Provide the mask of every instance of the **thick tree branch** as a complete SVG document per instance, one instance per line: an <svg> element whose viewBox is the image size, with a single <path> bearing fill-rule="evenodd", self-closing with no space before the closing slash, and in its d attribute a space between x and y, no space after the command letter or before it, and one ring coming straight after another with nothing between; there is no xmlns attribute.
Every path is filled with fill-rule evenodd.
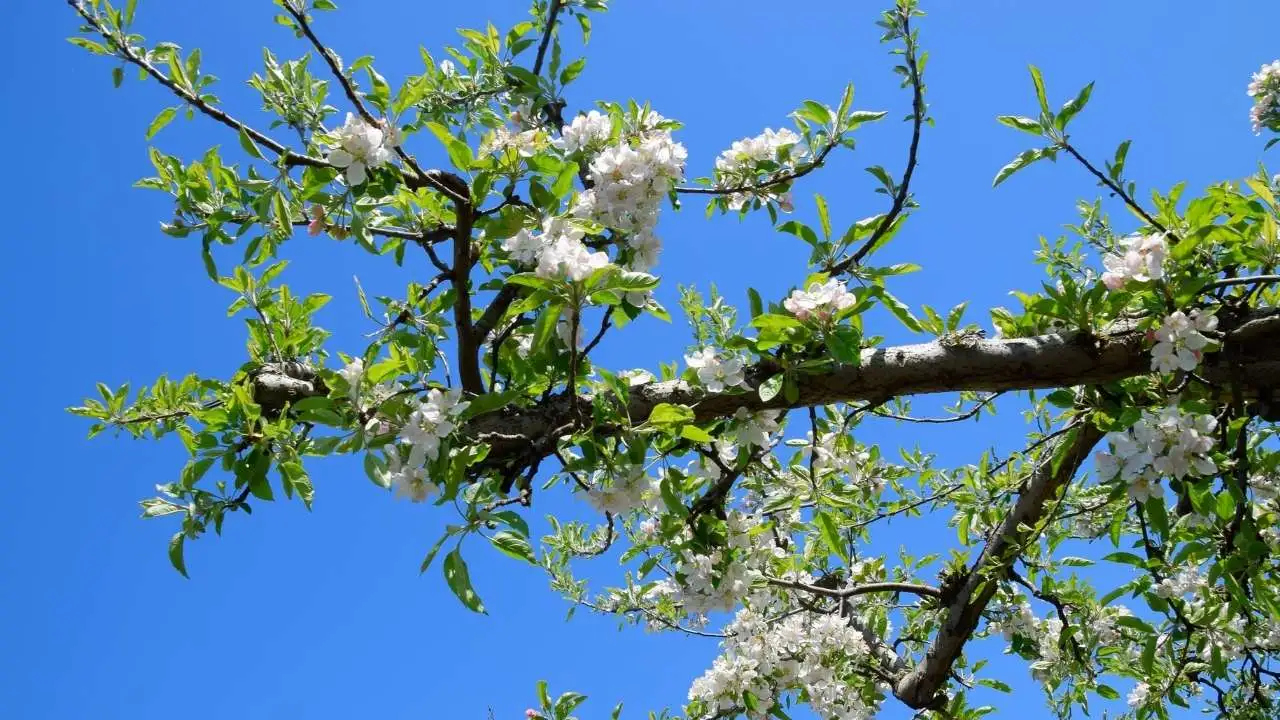
<svg viewBox="0 0 1280 720"><path fill-rule="evenodd" d="M655 407L662 403L689 405L698 423L731 416L741 407L749 411L795 408L861 400L881 401L887 397L962 391L998 392L1101 384L1150 373L1150 356L1135 325L1122 323L1101 336L1076 332L997 340L974 340L962 345L931 343L863 350L859 366L838 366L828 372L797 376L797 399L788 403L781 394L766 402L750 389L713 394L682 380L644 384L631 390L626 411L634 423L644 422ZM581 413L589 415L589 400L560 394L526 408L511 408L477 418L461 431L466 440L488 442L491 448L485 467L503 467L507 462L528 456L531 445ZM1235 337L1240 346L1240 377L1247 387L1270 388L1280 376L1280 313L1268 311L1257 314L1237 331L1227 331L1228 343ZM1225 383L1233 377L1222 352L1207 354L1202 370L1204 377ZM747 378L751 387L779 370L768 360L748 369Z"/></svg>
<svg viewBox="0 0 1280 720"><path fill-rule="evenodd" d="M939 692L947 680L967 641L976 629L984 611L1003 579L1007 577L1024 546L1034 538L1051 500L1069 483L1094 447L1103 437L1103 432L1086 421L1045 451L1026 483L1014 506L967 573L955 597L946 605L940 629L921 662L894 685L894 695L911 708L918 709L934 707L942 696Z"/></svg>
<svg viewBox="0 0 1280 720"><path fill-rule="evenodd" d="M770 584L779 587L798 590L830 598L841 599L867 594L884 593L905 593L924 597L941 598L941 592L938 588L926 585L901 582L883 582L867 583L842 589L833 589L777 578L766 578Z"/></svg>

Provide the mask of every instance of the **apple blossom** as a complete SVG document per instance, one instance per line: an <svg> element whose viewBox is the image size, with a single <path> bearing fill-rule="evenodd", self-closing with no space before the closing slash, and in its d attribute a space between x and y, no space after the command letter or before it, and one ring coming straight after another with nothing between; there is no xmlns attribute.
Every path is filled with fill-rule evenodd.
<svg viewBox="0 0 1280 720"><path fill-rule="evenodd" d="M697 379L711 392L717 393L729 388L745 384L742 361L734 356L722 360L714 347L706 347L692 354L685 355L686 364L696 371Z"/></svg>
<svg viewBox="0 0 1280 720"><path fill-rule="evenodd" d="M344 125L333 133L333 144L337 146L327 154L326 161L332 165L344 170L344 178L349 186L359 185L367 179L367 171L381 166L391 160L392 152L384 143L385 135L382 129L348 113Z"/></svg>

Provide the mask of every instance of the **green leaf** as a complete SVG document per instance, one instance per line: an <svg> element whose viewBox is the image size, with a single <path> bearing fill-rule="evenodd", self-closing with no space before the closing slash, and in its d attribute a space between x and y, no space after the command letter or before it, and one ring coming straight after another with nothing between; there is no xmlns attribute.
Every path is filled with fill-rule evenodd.
<svg viewBox="0 0 1280 720"><path fill-rule="evenodd" d="M145 139L150 140L162 129L170 123L176 115L179 109L177 106L172 106L163 109L153 120L146 131Z"/></svg>
<svg viewBox="0 0 1280 720"><path fill-rule="evenodd" d="M778 373L761 383L758 389L758 393L761 401L768 402L778 395L781 391L785 380L785 373Z"/></svg>
<svg viewBox="0 0 1280 720"><path fill-rule="evenodd" d="M1098 684L1095 689L1095 692L1101 697L1108 700L1115 700L1120 697L1119 693L1114 689L1107 685L1103 684Z"/></svg>
<svg viewBox="0 0 1280 720"><path fill-rule="evenodd" d="M874 294L879 297L885 307L909 329L915 332L922 332L922 327L920 322L910 311L908 306L882 287L875 287Z"/></svg>
<svg viewBox="0 0 1280 720"><path fill-rule="evenodd" d="M488 614L482 603L472 587L467 566L460 553L460 547L455 547L445 558L443 569L447 584L453 592L468 609L481 614Z"/></svg>
<svg viewBox="0 0 1280 720"><path fill-rule="evenodd" d="M686 406L667 403L659 403L652 411L648 419L649 424L661 427L667 426L672 427L691 422L696 418L692 409Z"/></svg>
<svg viewBox="0 0 1280 720"><path fill-rule="evenodd" d="M567 719L569 714L579 705L588 698L586 696L575 692L566 692L557 699L554 706L554 712L557 719Z"/></svg>
<svg viewBox="0 0 1280 720"><path fill-rule="evenodd" d="M242 127L238 134L241 147L251 156L257 159L262 160L266 158L256 143Z"/></svg>
<svg viewBox="0 0 1280 720"><path fill-rule="evenodd" d="M833 553L839 557L848 565L849 559L835 522L827 512L819 511L815 513L814 520L824 541Z"/></svg>
<svg viewBox="0 0 1280 720"><path fill-rule="evenodd" d="M567 85L574 81L582 72L588 60L584 57L576 60L571 63L560 73L559 80L561 85Z"/></svg>
<svg viewBox="0 0 1280 720"><path fill-rule="evenodd" d="M815 194L815 200L818 214L824 238L830 239L832 232L829 216L828 206L824 198L821 194Z"/></svg>
<svg viewBox="0 0 1280 720"><path fill-rule="evenodd" d="M1073 98L1064 104L1055 119L1055 125L1059 130L1063 130L1072 118L1085 108L1088 102L1094 87L1094 83L1090 82Z"/></svg>
<svg viewBox="0 0 1280 720"><path fill-rule="evenodd" d="M753 319L759 316L763 313L763 303L759 292L752 288L748 288L750 314Z"/></svg>
<svg viewBox="0 0 1280 720"><path fill-rule="evenodd" d="M510 557L537 565L537 559L534 551L530 543L526 538L509 531L499 531L489 541L499 550Z"/></svg>
<svg viewBox="0 0 1280 720"><path fill-rule="evenodd" d="M1049 109L1045 87L1041 72L1035 65L1030 65L1029 67L1036 93L1038 102L1043 113L1049 115Z"/></svg>
<svg viewBox="0 0 1280 720"><path fill-rule="evenodd" d="M112 69L112 79L113 87L119 88L123 82L124 76L124 68L116 67Z"/></svg>
<svg viewBox="0 0 1280 720"><path fill-rule="evenodd" d="M1003 125L1038 136L1043 136L1043 129L1038 121L1027 117L1010 115L1001 115L996 118Z"/></svg>
<svg viewBox="0 0 1280 720"><path fill-rule="evenodd" d="M1045 149L1031 149L1021 153L1009 163L1000 169L993 181L992 188L996 187L1015 173L1046 156Z"/></svg>
<svg viewBox="0 0 1280 720"><path fill-rule="evenodd" d="M705 430L694 425L684 425L681 429L681 437L699 443L710 443L714 442L714 438Z"/></svg>
<svg viewBox="0 0 1280 720"><path fill-rule="evenodd" d="M438 552L448 538L452 536L452 532L446 532L439 538L426 555L420 567L420 574L424 573L429 568Z"/></svg>
<svg viewBox="0 0 1280 720"><path fill-rule="evenodd" d="M185 567L184 554L184 546L185 538L184 533L180 531L171 538L168 549L168 557L173 567L185 577L189 579L189 576Z"/></svg>

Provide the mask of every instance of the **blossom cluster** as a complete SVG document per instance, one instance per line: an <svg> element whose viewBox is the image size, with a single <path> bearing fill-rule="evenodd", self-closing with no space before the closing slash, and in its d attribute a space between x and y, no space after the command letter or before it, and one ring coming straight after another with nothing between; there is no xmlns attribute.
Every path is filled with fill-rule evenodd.
<svg viewBox="0 0 1280 720"><path fill-rule="evenodd" d="M885 482L873 466L868 468L871 454L852 445L846 449L842 444L843 433L820 433L815 441L812 432L808 432L805 444L801 450L801 459L807 459L812 455L813 473L820 476L828 472L833 472L841 478L841 482L847 485L868 487L873 493L879 493Z"/></svg>
<svg viewBox="0 0 1280 720"><path fill-rule="evenodd" d="M714 346L709 346L691 354L684 355L688 366L696 371L697 379L711 392L723 392L726 388L745 385L742 360L733 356L722 358Z"/></svg>
<svg viewBox="0 0 1280 720"><path fill-rule="evenodd" d="M1107 289L1118 290L1130 281L1161 280L1164 276L1163 265L1168 253L1167 243L1161 235L1136 235L1123 239L1119 252L1104 255L1103 260L1106 271L1100 278Z"/></svg>
<svg viewBox="0 0 1280 720"><path fill-rule="evenodd" d="M1160 477L1212 476L1217 473L1217 467L1210 454L1215 442L1211 434L1217 426L1217 420L1210 415L1183 412L1174 405L1155 411L1145 411L1137 423L1127 431L1110 433L1107 437L1111 449L1095 454L1099 477L1109 479L1117 477L1129 484L1129 496L1141 502L1151 497L1163 497L1163 488L1160 483Z"/></svg>
<svg viewBox="0 0 1280 720"><path fill-rule="evenodd" d="M613 127L611 119L598 111L593 110L583 115L577 115L570 124L563 126L560 137L551 142L554 147L568 153L575 153L580 151L600 148L611 139Z"/></svg>
<svg viewBox="0 0 1280 720"><path fill-rule="evenodd" d="M384 477L387 483L396 487L398 495L405 496L416 502L424 501L439 488L427 478L425 467L427 461L436 459L439 453L441 441L449 436L456 429L458 417L471 403L460 400L461 390L456 389L442 392L434 387L409 415L398 435L399 440L410 448L407 460L402 460L399 451L394 449L389 453L388 467Z"/></svg>
<svg viewBox="0 0 1280 720"><path fill-rule="evenodd" d="M1186 371L1193 370L1199 363L1203 350L1212 342L1202 333L1215 331L1217 324L1217 316L1195 309L1189 315L1177 310L1165 318L1160 327L1154 334L1156 343L1152 351L1152 369L1162 373L1170 373L1180 369Z"/></svg>
<svg viewBox="0 0 1280 720"><path fill-rule="evenodd" d="M497 154L504 155L513 154L518 157L531 157L537 153L544 139L543 133L536 128L517 132L513 132L505 127L499 127L481 144L480 151L484 154Z"/></svg>
<svg viewBox="0 0 1280 720"><path fill-rule="evenodd" d="M673 576L660 581L648 591L652 598L669 597L686 614L697 616L716 611L725 612L730 610L743 598L750 594L753 586L764 577L764 569L769 562L785 555L784 551L773 542L770 533L751 534L751 529L761 524L761 517L732 510L726 519L727 531L727 545L707 553L689 552L677 552Z"/></svg>
<svg viewBox="0 0 1280 720"><path fill-rule="evenodd" d="M661 246L660 240L653 234L662 201L683 177L688 150L673 139L669 130L660 128L665 118L650 111L630 136L617 143L601 148L588 165L590 188L580 194L572 209L574 216L588 219L625 233L627 245L636 251L632 267L642 270L652 267ZM587 117L576 130L572 124L562 130L561 143L592 146L603 137L603 122Z"/></svg>
<svg viewBox="0 0 1280 720"><path fill-rule="evenodd" d="M867 705L860 694L860 667L871 653L864 638L845 618L837 614L793 614L777 622L769 622L759 611L743 608L725 629L728 636L722 644L722 652L704 674L693 682L688 697L699 713L690 717L726 716L740 712L744 694L750 693L763 714L787 692L804 692L817 716L839 720L864 720L874 716L877 707Z"/></svg>
<svg viewBox="0 0 1280 720"><path fill-rule="evenodd" d="M575 224L559 217L552 217L544 221L541 233L536 234L524 229L503 242L503 248L515 262L536 267L535 272L539 277L572 281L583 281L596 270L608 264L610 260L605 252L592 252L583 242L585 232Z"/></svg>
<svg viewBox="0 0 1280 720"><path fill-rule="evenodd" d="M785 128L780 130L766 129L760 135L736 141L718 157L715 164L717 186L739 188L759 185L759 176L763 173L770 175L782 170L793 168L803 156L796 148L801 139L795 132ZM739 210L754 197L777 201L786 212L792 209L791 193L779 194L766 188L731 193L729 197L729 209Z"/></svg>
<svg viewBox="0 0 1280 720"><path fill-rule="evenodd" d="M755 446L761 448L768 448L771 444L770 435L780 429L778 421L782 414L782 410L765 410L752 413L744 408L738 408L734 416L737 426L736 437L738 444L745 446Z"/></svg>
<svg viewBox="0 0 1280 720"><path fill-rule="evenodd" d="M359 185L367 179L368 170L382 166L392 158L394 148L400 143L400 134L398 129L389 124L373 125L348 113L344 125L335 131L330 143L335 147L326 154L327 163L344 170L344 177L348 186Z"/></svg>
<svg viewBox="0 0 1280 720"><path fill-rule="evenodd" d="M1252 77L1247 92L1254 102L1251 112L1252 127L1255 134L1260 134L1263 127L1280 128L1280 59L1271 63L1263 65Z"/></svg>
<svg viewBox="0 0 1280 720"><path fill-rule="evenodd" d="M658 496L658 485L655 479L647 474L643 465L628 465L609 472L600 472L596 474L594 488L587 492L588 502L599 512L604 513L621 514L644 507L656 508L660 502Z"/></svg>
<svg viewBox="0 0 1280 720"><path fill-rule="evenodd" d="M856 297L848 291L846 286L842 281L830 279L823 282L813 282L804 290L795 290L783 302L784 308L801 320L813 318L823 322L828 321L840 311L853 306L856 302Z"/></svg>

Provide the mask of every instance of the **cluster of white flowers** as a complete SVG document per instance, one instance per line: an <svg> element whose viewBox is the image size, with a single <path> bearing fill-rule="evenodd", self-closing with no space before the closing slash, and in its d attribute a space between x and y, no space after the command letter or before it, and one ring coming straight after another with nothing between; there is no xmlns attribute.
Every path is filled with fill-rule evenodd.
<svg viewBox="0 0 1280 720"><path fill-rule="evenodd" d="M711 392L722 392L728 387L744 386L743 363L738 357L721 358L713 345L691 354L685 355L685 361L690 368L695 369L699 381Z"/></svg>
<svg viewBox="0 0 1280 720"><path fill-rule="evenodd" d="M394 487L398 498L407 498L413 502L423 502L439 491L439 486L431 481L424 466L404 462L398 450L393 447L388 456L388 464L386 470L379 473L381 483L387 487Z"/></svg>
<svg viewBox="0 0 1280 720"><path fill-rule="evenodd" d="M1107 437L1111 449L1095 454L1099 477L1106 479L1118 477L1129 484L1129 496L1143 502L1150 497L1164 497L1160 477L1210 476L1217 473L1217 467L1209 454L1215 444L1211 434L1218 424L1213 416L1181 412L1175 405L1155 411L1145 411L1137 423L1127 431L1110 433Z"/></svg>
<svg viewBox="0 0 1280 720"><path fill-rule="evenodd" d="M757 184L761 171L771 175L781 170L793 168L803 155L795 148L802 138L794 132L786 128L779 130L767 129L760 135L735 141L730 148L722 152L715 162L718 187L741 187ZM780 195L765 188L758 190L732 193L729 197L729 208L739 210L754 197L778 201L784 212L793 209L790 192Z"/></svg>
<svg viewBox="0 0 1280 720"><path fill-rule="evenodd" d="M1176 574L1163 578L1154 588L1155 594L1165 599L1181 598L1188 594L1198 594L1207 587L1206 580L1195 566L1182 567Z"/></svg>
<svg viewBox="0 0 1280 720"><path fill-rule="evenodd" d="M579 195L572 211L575 215L590 219L633 236L651 235L656 225L661 202L683 177L687 150L672 138L670 131L656 127L665 119L655 113L649 113L630 136L615 144L602 148L587 166L592 186ZM588 121L583 121L582 132L574 131L572 125L567 128L576 143L594 126ZM647 255L655 253L656 239L645 237L634 242L649 248ZM591 129L591 133L600 133L601 129Z"/></svg>
<svg viewBox="0 0 1280 720"><path fill-rule="evenodd" d="M1127 698L1127 703L1130 708L1137 709L1146 705L1150 699L1151 693L1151 689L1148 683L1144 682L1139 682L1129 694Z"/></svg>
<svg viewBox="0 0 1280 720"><path fill-rule="evenodd" d="M1103 258L1106 271L1100 279L1108 289L1117 290L1131 280L1138 281L1159 280L1164 277L1163 265L1169 248L1161 235L1134 235L1123 240L1121 253L1107 253Z"/></svg>
<svg viewBox="0 0 1280 720"><path fill-rule="evenodd" d="M431 388L430 392L426 393L426 401L420 401L405 421L398 438L411 449L408 455L408 464L415 466L425 465L426 460L434 460L440 451L440 442L457 428L457 419L471 402L458 402L462 396L461 388L441 393L438 388Z"/></svg>
<svg viewBox="0 0 1280 720"><path fill-rule="evenodd" d="M727 516L727 546L705 554L688 552L677 555L673 578L665 578L647 592L653 598L668 596L687 614L697 616L716 611L729 611L743 598L750 594L753 585L763 578L763 570L770 561L785 556L784 551L774 543L770 533L751 534L750 530L760 524L761 516L732 511Z"/></svg>
<svg viewBox="0 0 1280 720"><path fill-rule="evenodd" d="M1005 607L992 608L999 611L998 616L987 624L990 632L999 633L1008 641L1012 640L1014 636L1029 637L1035 637L1038 620L1029 604L1023 600Z"/></svg>
<svg viewBox="0 0 1280 720"><path fill-rule="evenodd" d="M732 442L723 439L715 441L713 448L719 463L701 457L691 462L686 471L687 476L698 478L710 482L717 480L722 476L721 465L731 468L735 466L738 454L738 446Z"/></svg>
<svg viewBox="0 0 1280 720"><path fill-rule="evenodd" d="M612 120L595 109L585 114L576 116L570 124L563 126L560 137L552 141L553 146L567 153L574 153L579 151L599 148L609 141L612 135Z"/></svg>
<svg viewBox="0 0 1280 720"><path fill-rule="evenodd" d="M744 693L751 693L762 716L787 692L804 692L817 716L836 720L865 720L874 716L877 708L864 703L860 694L861 665L871 652L862 636L844 617L832 614L794 614L772 624L756 610L742 608L725 630L729 636L722 644L722 653L705 673L691 684L688 698L701 712L701 716L725 716L741 712Z"/></svg>
<svg viewBox="0 0 1280 720"><path fill-rule="evenodd" d="M594 479L595 487L587 493L588 502L598 511L604 513L620 514L644 507L656 508L658 501L658 486L656 480L647 474L642 465L628 465L611 472L599 472Z"/></svg>
<svg viewBox="0 0 1280 720"><path fill-rule="evenodd" d="M539 277L560 279L576 282L586 280L595 271L609 264L608 254L601 251L592 252L581 240L577 240L565 235L560 235L543 247L538 257L536 273Z"/></svg>
<svg viewBox="0 0 1280 720"><path fill-rule="evenodd" d="M1203 350L1212 342L1202 333L1215 331L1217 324L1217 316L1194 308L1189 315L1180 311L1176 311L1165 318L1161 326L1154 334L1156 343L1152 351L1152 369L1162 373L1170 373L1179 369L1187 371L1193 370L1199 363Z"/></svg>
<svg viewBox="0 0 1280 720"><path fill-rule="evenodd" d="M360 393L360 386L365 370L362 358L354 358L340 370L339 375L349 384L349 395L353 401L358 400Z"/></svg>
<svg viewBox="0 0 1280 720"><path fill-rule="evenodd" d="M1251 113L1252 128L1255 134L1260 134L1263 128L1280 123L1280 59L1264 65L1253 75L1247 93L1255 101Z"/></svg>
<svg viewBox="0 0 1280 720"><path fill-rule="evenodd" d="M831 279L824 282L813 282L804 290L795 290L783 302L783 307L802 321L813 317L821 321L827 321L840 311L853 306L856 302L855 296L849 292L842 281Z"/></svg>
<svg viewBox="0 0 1280 720"><path fill-rule="evenodd" d="M333 166L344 170L344 175L347 185L354 186L363 183L367 178L367 171L385 164L392 158L394 148L401 142L398 128L385 123L381 126L373 125L348 113L344 125L335 131L331 143L335 147L326 154L326 161Z"/></svg>
<svg viewBox="0 0 1280 720"><path fill-rule="evenodd" d="M505 127L499 127L481 143L480 150L481 154L504 154L513 153L519 157L530 157L536 154L542 144L544 137L541 131L535 128L518 132L513 132Z"/></svg>
<svg viewBox="0 0 1280 720"><path fill-rule="evenodd" d="M783 412L779 410L766 410L753 413L748 411L744 408L738 408L734 416L737 425L736 438L739 445L766 448L770 446L770 435L780 429L778 421Z"/></svg>
<svg viewBox="0 0 1280 720"><path fill-rule="evenodd" d="M877 494L884 487L884 480L874 467L869 467L870 453L855 446L845 450L841 441L842 433L820 433L814 443L812 431L806 435L805 445L801 448L801 458L806 460L813 454L813 468L815 475L820 476L828 472L833 472L841 477L841 482L848 485L867 487Z"/></svg>
<svg viewBox="0 0 1280 720"><path fill-rule="evenodd" d="M523 229L513 236L503 241L503 248L515 262L526 265L536 265L536 273L539 277L575 281L584 280L596 270L608 264L610 260L605 252L592 252L583 242L584 230L571 222L559 217L551 217L544 221L541 233L535 234Z"/></svg>

